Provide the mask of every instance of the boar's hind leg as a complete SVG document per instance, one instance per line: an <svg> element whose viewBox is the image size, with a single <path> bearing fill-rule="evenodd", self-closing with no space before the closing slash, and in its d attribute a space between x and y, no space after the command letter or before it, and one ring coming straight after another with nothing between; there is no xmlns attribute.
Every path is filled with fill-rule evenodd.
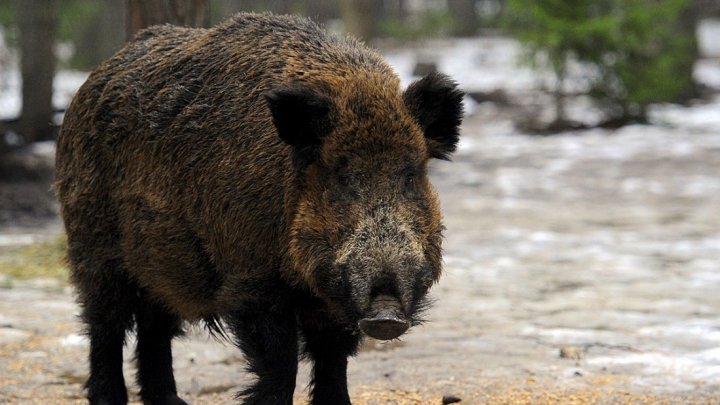
<svg viewBox="0 0 720 405"><path fill-rule="evenodd" d="M295 386L298 358L297 329L294 311L289 306L280 304L276 301L267 303L255 303L252 307L236 313L230 317L230 323L240 348L244 353L248 363L247 370L257 375L257 382L237 395L244 400L243 405L292 405L293 394Z"/></svg>
<svg viewBox="0 0 720 405"><path fill-rule="evenodd" d="M305 343L304 350L314 362L311 394L312 400L311 405L350 405L347 383L347 358L356 353L359 342L359 335L352 333L323 315L318 311L300 313L301 328Z"/></svg>
<svg viewBox="0 0 720 405"><path fill-rule="evenodd" d="M140 395L146 405L188 405L178 397L172 367L171 339L181 333L180 320L159 304L149 300L143 300L138 306L136 317L137 323L137 346L136 350L138 370L137 379L141 388Z"/></svg>
<svg viewBox="0 0 720 405"><path fill-rule="evenodd" d="M122 370L123 362L123 347L127 330L131 329L133 321L134 299L137 295L137 289L124 273L120 259L112 259L103 261L85 257L77 253L82 245L74 245L71 238L69 256L71 264L73 280L77 287L79 300L82 307L82 319L86 324L90 342L90 373L86 385L90 404L119 405L126 404L128 399Z"/></svg>

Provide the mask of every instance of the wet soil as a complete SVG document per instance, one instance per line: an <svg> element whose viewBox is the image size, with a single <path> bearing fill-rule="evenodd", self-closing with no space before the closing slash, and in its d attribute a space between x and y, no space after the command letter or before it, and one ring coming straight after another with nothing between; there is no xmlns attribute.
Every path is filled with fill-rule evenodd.
<svg viewBox="0 0 720 405"><path fill-rule="evenodd" d="M350 385L355 404L441 404L444 394L462 398L462 404L720 404L720 131L713 129L632 125L618 130L596 130L551 137L510 135L510 123L491 107L483 106L465 122L461 147L453 162L435 162L431 174L443 202L446 227L445 276L432 292L436 301L427 324L414 329L401 340L385 343L370 341L350 364ZM71 290L56 280L0 280L0 294L0 404L83 404L82 384L87 374L87 341L82 337ZM215 341L202 330L192 330L174 345L176 374L180 393L195 404L230 404L236 391L249 381L241 354L228 344ZM57 218L50 215L39 224L2 226L4 241L33 241L26 236L59 233ZM126 377L136 402L131 340L126 351ZM308 365L303 365L298 380L298 402L306 396Z"/></svg>

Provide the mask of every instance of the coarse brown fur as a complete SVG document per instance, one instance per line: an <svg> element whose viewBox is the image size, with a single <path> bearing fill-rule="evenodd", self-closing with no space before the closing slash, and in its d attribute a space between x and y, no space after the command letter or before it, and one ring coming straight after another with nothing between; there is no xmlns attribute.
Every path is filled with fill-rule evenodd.
<svg viewBox="0 0 720 405"><path fill-rule="evenodd" d="M145 403L179 403L172 374L169 341L180 332L181 321L207 320L213 326L222 318L260 380L243 393L246 403L290 404L300 337L304 342L303 351L315 362L313 404L349 404L344 377L347 356L355 353L359 337L357 324L378 294L395 296L405 316L416 320L426 292L441 274L441 218L437 198L426 177L428 159L445 158L454 150L461 116L461 92L442 74L424 78L402 93L397 77L379 55L353 40L331 37L308 20L287 16L241 14L210 30L160 26L142 31L136 39L93 72L70 105L58 139L56 187L68 236L71 273L91 339L89 397L92 403L126 403L121 366L124 333L137 323L139 382Z"/></svg>

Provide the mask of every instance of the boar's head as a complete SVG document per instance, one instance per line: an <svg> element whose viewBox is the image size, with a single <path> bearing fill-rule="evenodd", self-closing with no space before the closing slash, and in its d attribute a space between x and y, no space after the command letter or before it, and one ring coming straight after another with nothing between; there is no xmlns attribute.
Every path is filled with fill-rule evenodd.
<svg viewBox="0 0 720 405"><path fill-rule="evenodd" d="M462 94L447 76L435 74L415 82L402 94L396 86L387 86L387 78L358 74L351 82L336 86L313 86L304 82L274 88L265 94L279 138L290 145L295 175L289 199L295 202L291 224L290 255L296 271L318 297L322 298L340 323L378 339L396 339L420 319L419 314L425 305L427 291L440 276L442 228L438 199L428 180L428 161L432 158L447 159L456 147L462 114Z"/></svg>

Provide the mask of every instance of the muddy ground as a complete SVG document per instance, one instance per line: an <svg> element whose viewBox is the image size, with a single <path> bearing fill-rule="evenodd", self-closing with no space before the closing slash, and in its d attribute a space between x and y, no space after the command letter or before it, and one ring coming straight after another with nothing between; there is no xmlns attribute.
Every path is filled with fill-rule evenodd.
<svg viewBox="0 0 720 405"><path fill-rule="evenodd" d="M431 173L442 199L447 227L445 276L433 292L436 302L426 325L418 327L400 341L388 343L368 342L359 356L351 361L349 374L353 398L357 404L440 404L443 395L456 395L465 404L533 404L720 403L720 129L711 127L631 126L612 132L600 130L549 137L513 136L510 124L494 106L482 104L465 123L461 147L453 163L436 162ZM56 280L17 280L3 277L0 292L0 403L45 404L83 403L82 383L87 373L87 342L81 335L71 290ZM183 396L196 404L230 404L235 391L248 381L242 356L232 346L214 341L200 328L174 344L177 384ZM57 219L48 214L40 221L3 222L0 243L26 243L59 231ZM132 339L127 348L126 380L133 382ZM304 399L308 368L306 364L300 373L297 396ZM138 387L129 385L134 401Z"/></svg>

